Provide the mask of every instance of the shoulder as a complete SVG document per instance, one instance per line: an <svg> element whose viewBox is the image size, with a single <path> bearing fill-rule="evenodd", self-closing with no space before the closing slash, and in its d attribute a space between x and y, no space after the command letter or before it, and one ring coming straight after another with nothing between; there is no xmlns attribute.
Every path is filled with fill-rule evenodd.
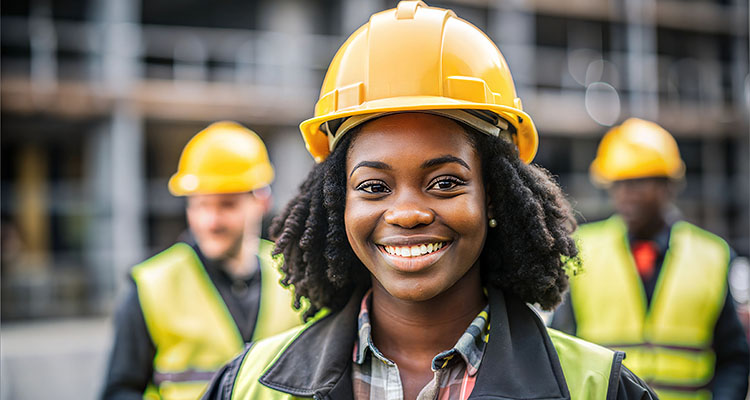
<svg viewBox="0 0 750 400"><path fill-rule="evenodd" d="M548 333L556 349L572 398L605 398L609 400L620 399L653 399L657 398L644 382L622 365L624 353L611 350L603 347L549 328Z"/></svg>
<svg viewBox="0 0 750 400"><path fill-rule="evenodd" d="M573 378L580 376L590 380L592 376L596 376L602 383L606 382L614 370L618 368L619 364L622 360L622 354L548 327L547 332L557 352L566 377ZM585 365L582 365L581 360L586 360Z"/></svg>
<svg viewBox="0 0 750 400"><path fill-rule="evenodd" d="M686 221L677 221L672 228L672 235L678 234L685 235L689 235L698 239L704 242L712 244L726 250L728 253L729 249L728 243L724 239L717 235Z"/></svg>
<svg viewBox="0 0 750 400"><path fill-rule="evenodd" d="M624 231L624 224L620 218L616 215L603 220L581 224L578 228L575 233L576 236L590 236L612 231Z"/></svg>
<svg viewBox="0 0 750 400"><path fill-rule="evenodd" d="M226 365L215 375L205 393L203 399L227 400L236 397L235 393L243 393L248 394L247 398L277 398L283 394L261 385L258 381L263 374L295 339L305 330L308 324L296 327L282 333L249 344L243 353Z"/></svg>
<svg viewBox="0 0 750 400"><path fill-rule="evenodd" d="M154 274L158 271L164 272L191 260L198 260L198 257L192 247L183 242L179 242L162 251L142 262L134 266L131 270L131 275L136 281L144 275Z"/></svg>
<svg viewBox="0 0 750 400"><path fill-rule="evenodd" d="M657 396L654 392L644 381L639 378L632 372L623 365L617 375L612 378L617 380L611 383L612 387L616 389L614 394L611 396L608 395L608 399L625 400L658 400Z"/></svg>

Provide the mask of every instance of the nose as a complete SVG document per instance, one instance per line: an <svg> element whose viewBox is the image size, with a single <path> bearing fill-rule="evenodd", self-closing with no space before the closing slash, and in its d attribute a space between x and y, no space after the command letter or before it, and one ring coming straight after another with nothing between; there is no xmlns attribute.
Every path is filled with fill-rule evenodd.
<svg viewBox="0 0 750 400"><path fill-rule="evenodd" d="M206 227L211 230L217 230L221 225L219 212L215 211L216 210L212 210L206 212L204 216L204 222Z"/></svg>
<svg viewBox="0 0 750 400"><path fill-rule="evenodd" d="M384 215L384 219L386 223L409 229L421 225L427 225L433 222L435 217L432 211L421 206L415 203L408 203L404 204L401 204L387 211Z"/></svg>

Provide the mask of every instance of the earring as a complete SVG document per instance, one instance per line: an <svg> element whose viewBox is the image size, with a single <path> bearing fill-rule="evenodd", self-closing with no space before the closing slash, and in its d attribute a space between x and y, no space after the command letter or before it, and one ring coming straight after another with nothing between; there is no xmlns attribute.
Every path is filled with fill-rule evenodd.
<svg viewBox="0 0 750 400"><path fill-rule="evenodd" d="M489 227L491 228L495 228L497 226L497 222L496 219L492 218L490 218L488 222Z"/></svg>

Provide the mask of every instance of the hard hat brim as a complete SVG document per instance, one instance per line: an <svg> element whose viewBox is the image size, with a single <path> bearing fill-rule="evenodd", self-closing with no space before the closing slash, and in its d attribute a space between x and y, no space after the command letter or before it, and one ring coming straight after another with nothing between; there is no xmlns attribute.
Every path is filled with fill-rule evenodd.
<svg viewBox="0 0 750 400"><path fill-rule="evenodd" d="M171 194L176 197L204 194L224 194L249 192L270 185L274 179L274 170L270 165L259 165L237 176L233 176L229 179L225 176L192 176L194 181L186 185L186 175L179 172L171 176L168 182L168 188Z"/></svg>
<svg viewBox="0 0 750 400"><path fill-rule="evenodd" d="M663 171L656 169L650 170L647 168L635 168L625 171L617 171L617 173L608 173L606 168L603 168L597 157L591 164L589 168L589 177L591 182L596 186L605 189L610 188L614 182L628 180L650 178L666 178L675 181L679 181L684 178L686 166L681 160L678 168L672 171Z"/></svg>
<svg viewBox="0 0 750 400"><path fill-rule="evenodd" d="M536 154L538 146L538 137L537 130L530 116L517 108L494 104L469 102L440 96L403 96L391 98L374 100L362 103L355 108L345 109L305 120L300 125L300 129L305 141L308 150L313 156L316 162L322 162L330 153L328 136L319 128L323 123L337 119L358 115L374 113L401 112L448 109L469 109L486 110L494 112L506 120L516 128L516 133L514 141L519 151L519 158L526 163L530 163Z"/></svg>

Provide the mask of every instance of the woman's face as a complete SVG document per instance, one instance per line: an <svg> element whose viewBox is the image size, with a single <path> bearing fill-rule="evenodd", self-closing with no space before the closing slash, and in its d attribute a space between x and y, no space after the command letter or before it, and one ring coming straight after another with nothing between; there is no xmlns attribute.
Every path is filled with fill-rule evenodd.
<svg viewBox="0 0 750 400"><path fill-rule="evenodd" d="M383 117L364 124L349 148L346 164L347 184L345 223L347 237L355 253L374 277L390 295L403 300L418 301L429 300L454 285L478 260L487 232L486 199L481 170L480 158L463 129L455 121L439 116L417 113L402 113Z"/></svg>

